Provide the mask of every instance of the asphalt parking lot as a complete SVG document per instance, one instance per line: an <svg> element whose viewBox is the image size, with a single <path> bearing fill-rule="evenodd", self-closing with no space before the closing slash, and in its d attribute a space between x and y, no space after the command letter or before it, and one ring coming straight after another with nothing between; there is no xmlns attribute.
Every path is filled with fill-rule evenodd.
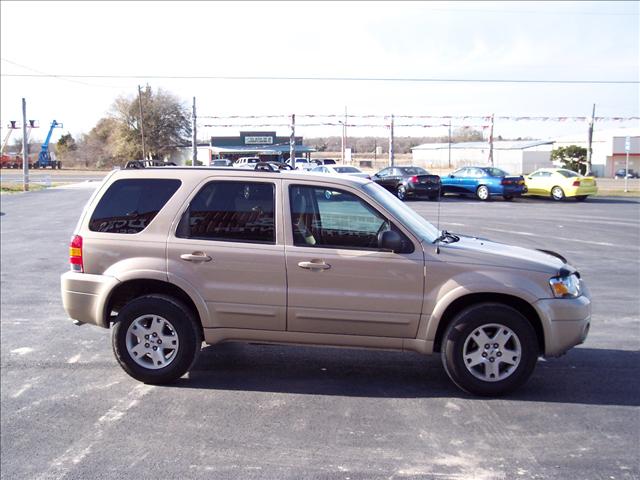
<svg viewBox="0 0 640 480"><path fill-rule="evenodd" d="M640 479L640 387L637 370L640 360L640 199L595 197L583 203L528 199L487 202L449 198L440 203L440 228L525 246L559 251L578 267L593 292L593 325L587 342L560 358L539 362L531 380L515 394L502 399L478 399L460 393L447 378L438 358L398 352L229 344L205 348L193 372L170 387L152 387L135 382L120 369L111 352L109 331L89 326L75 327L66 317L60 301L59 274L68 269L68 240L91 189L56 189L1 196L1 236L1 479L157 478L276 479L329 478L354 479ZM413 201L409 204L435 224L438 207L437 202Z"/></svg>

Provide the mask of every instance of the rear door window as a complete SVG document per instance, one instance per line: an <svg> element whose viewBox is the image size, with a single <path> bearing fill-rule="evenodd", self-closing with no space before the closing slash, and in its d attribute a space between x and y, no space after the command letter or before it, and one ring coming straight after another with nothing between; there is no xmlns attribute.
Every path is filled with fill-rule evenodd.
<svg viewBox="0 0 640 480"><path fill-rule="evenodd" d="M178 179L124 179L115 181L108 189L100 200L93 213L89 222L89 230L97 232L135 234L144 230L155 217L177 190L181 183Z"/></svg>
<svg viewBox="0 0 640 480"><path fill-rule="evenodd" d="M208 183L196 194L182 218L176 233L176 237L208 240L253 243L275 244L275 188L274 183L229 181L214 181Z"/></svg>

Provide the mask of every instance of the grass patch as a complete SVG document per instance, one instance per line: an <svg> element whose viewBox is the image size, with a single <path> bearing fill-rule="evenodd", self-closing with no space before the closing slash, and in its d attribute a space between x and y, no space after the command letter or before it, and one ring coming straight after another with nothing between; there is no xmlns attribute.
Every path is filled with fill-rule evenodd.
<svg viewBox="0 0 640 480"><path fill-rule="evenodd" d="M12 194L23 193L23 183L7 182L2 182L0 185L0 193L5 194ZM29 191L41 191L49 187L39 183L29 183ZM56 184L52 184L49 186L56 186Z"/></svg>
<svg viewBox="0 0 640 480"><path fill-rule="evenodd" d="M631 190L625 193L624 189L608 190L603 190L599 189L596 196L604 196L627 197L640 197L640 191L636 190Z"/></svg>

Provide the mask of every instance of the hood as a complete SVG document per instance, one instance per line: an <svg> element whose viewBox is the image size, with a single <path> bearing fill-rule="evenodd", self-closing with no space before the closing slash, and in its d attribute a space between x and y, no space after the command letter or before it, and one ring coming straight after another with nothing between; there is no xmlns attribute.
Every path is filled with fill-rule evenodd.
<svg viewBox="0 0 640 480"><path fill-rule="evenodd" d="M440 249L439 260L443 262L472 264L542 272L553 275L562 270L574 270L558 255L553 252L547 253L543 251L514 246L478 238L459 235L460 241L448 244L440 243Z"/></svg>

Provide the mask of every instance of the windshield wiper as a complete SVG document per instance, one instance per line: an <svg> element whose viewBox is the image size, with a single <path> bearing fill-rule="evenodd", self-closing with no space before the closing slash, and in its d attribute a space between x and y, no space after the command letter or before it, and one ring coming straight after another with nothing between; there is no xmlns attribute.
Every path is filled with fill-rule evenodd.
<svg viewBox="0 0 640 480"><path fill-rule="evenodd" d="M440 243L444 243L446 244L458 242L460 239L460 237L449 232L445 230L441 230L441 235L432 242L433 244Z"/></svg>

